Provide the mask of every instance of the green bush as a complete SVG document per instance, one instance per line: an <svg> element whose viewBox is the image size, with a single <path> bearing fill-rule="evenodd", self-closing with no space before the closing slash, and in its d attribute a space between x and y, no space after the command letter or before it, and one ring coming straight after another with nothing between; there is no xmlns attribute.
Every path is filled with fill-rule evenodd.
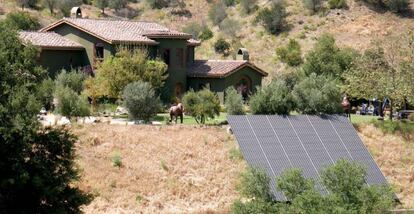
<svg viewBox="0 0 414 214"><path fill-rule="evenodd" d="M356 51L352 49L341 49L336 45L335 40L332 35L324 34L318 40L311 51L306 55L304 65L303 63L302 69L307 76L313 73L320 75L325 75L340 79L343 73L351 67L353 61L357 55Z"/></svg>
<svg viewBox="0 0 414 214"><path fill-rule="evenodd" d="M57 85L56 87L54 96L57 100L56 108L56 112L60 114L69 118L69 119L73 117L82 117L89 116L90 112L89 103L88 103L86 98L80 95L76 92L70 88L66 86Z"/></svg>
<svg viewBox="0 0 414 214"><path fill-rule="evenodd" d="M122 167L122 158L120 153L119 152L115 152L111 159L112 159L112 164L114 167L118 167L118 168Z"/></svg>
<svg viewBox="0 0 414 214"><path fill-rule="evenodd" d="M373 123L376 127L380 129L385 133L393 134L398 133L404 137L405 138L409 140L414 133L414 122L402 120L403 121L396 121L387 120L383 121L374 121Z"/></svg>
<svg viewBox="0 0 414 214"><path fill-rule="evenodd" d="M55 82L51 79L50 78L42 81L38 86L36 91L36 95L42 106L45 107L46 110L52 110L53 96L55 88Z"/></svg>
<svg viewBox="0 0 414 214"><path fill-rule="evenodd" d="M26 12L13 12L7 14L5 19L2 21L11 28L14 28L18 30L24 30L33 31L38 30L41 26L39 22L38 18L35 17Z"/></svg>
<svg viewBox="0 0 414 214"><path fill-rule="evenodd" d="M234 87L230 87L226 90L225 95L226 93L225 99L225 103L226 111L228 115L241 115L245 114L244 109L243 103L243 99L242 95L238 93Z"/></svg>
<svg viewBox="0 0 414 214"><path fill-rule="evenodd" d="M138 81L139 82L134 82L127 85L123 91L122 98L125 106L128 111L131 118L135 120L142 120L148 122L160 111L161 107L161 102L159 98L156 94L154 90L149 83Z"/></svg>
<svg viewBox="0 0 414 214"><path fill-rule="evenodd" d="M223 4L225 3L219 2L221 3L214 4L212 5L210 11L209 9L208 15L210 19L213 23L214 25L218 25L228 16L226 10L226 6Z"/></svg>
<svg viewBox="0 0 414 214"><path fill-rule="evenodd" d="M199 37L199 39L201 39L203 41L211 39L214 35L213 33L207 25L206 25L202 27L201 33Z"/></svg>
<svg viewBox="0 0 414 214"><path fill-rule="evenodd" d="M347 1L345 0L329 0L328 3L330 9L343 9L348 8Z"/></svg>
<svg viewBox="0 0 414 214"><path fill-rule="evenodd" d="M313 13L316 13L322 6L322 0L302 0L305 7L307 9Z"/></svg>
<svg viewBox="0 0 414 214"><path fill-rule="evenodd" d="M333 165L329 166L322 171L322 186L315 187L315 180L304 178L301 171L297 169L293 169L283 172L281 176L276 178L277 189L283 192L288 199L290 203L280 203L267 196L269 189L269 179L264 171L250 169L244 173L239 185L243 187L239 192L247 199L245 203L238 200L233 204L232 209L233 213L320 213L324 214L337 213L364 213L368 214L387 213L393 206L393 193L389 187L381 185L367 185L365 181L366 171L362 166L356 163L343 160L339 160ZM320 191L321 187L327 191L323 196Z"/></svg>
<svg viewBox="0 0 414 214"><path fill-rule="evenodd" d="M258 6L257 5L257 0L240 0L240 4L243 12L247 14L249 14L257 10Z"/></svg>
<svg viewBox="0 0 414 214"><path fill-rule="evenodd" d="M250 98L250 107L253 114L288 114L294 109L295 105L293 98L291 94L291 89L285 80L281 79L274 80L267 86L265 86L258 90L255 95Z"/></svg>
<svg viewBox="0 0 414 214"><path fill-rule="evenodd" d="M226 39L220 38L214 43L214 48L216 53L219 53L224 55L228 55L231 47L230 43L225 40Z"/></svg>
<svg viewBox="0 0 414 214"><path fill-rule="evenodd" d="M151 8L156 9L161 9L167 7L169 7L170 3L171 0L147 0L147 1Z"/></svg>
<svg viewBox="0 0 414 214"><path fill-rule="evenodd" d="M383 0L384 2L384 3L388 9L394 12L401 12L409 9L410 3L410 1L408 0Z"/></svg>
<svg viewBox="0 0 414 214"><path fill-rule="evenodd" d="M182 30L184 32L192 35L194 39L198 39L201 31L202 31L202 26L196 22L190 22L190 23L183 27Z"/></svg>
<svg viewBox="0 0 414 214"><path fill-rule="evenodd" d="M267 31L272 34L276 34L281 32L286 26L286 20L285 20L287 15L284 3L283 1L274 1L271 5L271 7L262 9L258 14L256 18L257 22L262 24Z"/></svg>
<svg viewBox="0 0 414 214"><path fill-rule="evenodd" d="M66 70L62 70L56 77L55 81L56 87L60 86L67 87L79 94L83 91L84 87L84 82L86 78L86 76L83 72L75 70L74 70L67 72Z"/></svg>
<svg viewBox="0 0 414 214"><path fill-rule="evenodd" d="M217 95L207 89L204 89L195 93L193 90L188 91L183 98L183 103L186 113L191 116L194 117L197 123L205 124L206 120L210 118L212 119L216 116L219 116L221 107L220 105L220 101Z"/></svg>
<svg viewBox="0 0 414 214"><path fill-rule="evenodd" d="M222 1L227 7L232 6L234 6L236 4L238 0L222 0Z"/></svg>
<svg viewBox="0 0 414 214"><path fill-rule="evenodd" d="M343 112L341 105L341 92L338 86L338 81L329 77L324 76L320 75L313 74L305 78L296 85L292 93L297 107L298 111L305 114L321 114L319 113L333 114Z"/></svg>
<svg viewBox="0 0 414 214"><path fill-rule="evenodd" d="M302 64L303 60L302 59L302 54L300 45L296 40L292 39L290 39L288 45L284 47L277 48L276 51L277 54L281 62L288 64L290 66L297 66L301 64Z"/></svg>

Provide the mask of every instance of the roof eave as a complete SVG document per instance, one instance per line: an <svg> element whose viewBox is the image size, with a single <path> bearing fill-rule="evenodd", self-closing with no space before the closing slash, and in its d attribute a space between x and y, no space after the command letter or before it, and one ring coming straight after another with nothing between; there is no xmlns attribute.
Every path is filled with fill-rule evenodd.
<svg viewBox="0 0 414 214"><path fill-rule="evenodd" d="M86 48L82 47L69 47L53 46L38 46L36 47L40 47L43 50L83 50ZM33 45L35 46L37 45Z"/></svg>

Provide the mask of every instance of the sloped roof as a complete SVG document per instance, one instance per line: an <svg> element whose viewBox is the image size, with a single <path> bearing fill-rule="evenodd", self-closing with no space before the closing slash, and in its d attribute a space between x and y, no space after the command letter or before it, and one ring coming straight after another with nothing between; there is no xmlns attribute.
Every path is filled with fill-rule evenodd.
<svg viewBox="0 0 414 214"><path fill-rule="evenodd" d="M245 67L249 67L258 72L263 76L267 76L268 74L248 61L244 60L196 60L189 68L187 75L189 77L194 77L217 78L222 78L226 77L239 70Z"/></svg>
<svg viewBox="0 0 414 214"><path fill-rule="evenodd" d="M24 43L30 43L36 46L40 47L44 49L84 49L84 47L83 46L60 35L53 32L34 32L22 31L18 33L20 38Z"/></svg>
<svg viewBox="0 0 414 214"><path fill-rule="evenodd" d="M91 19L73 18L64 18L40 30L43 32L50 31L62 24L67 24L103 40L111 44L126 42L133 43L150 44L150 45L159 44L152 38L167 38L190 39L192 35L169 29L156 23L148 22L117 20Z"/></svg>

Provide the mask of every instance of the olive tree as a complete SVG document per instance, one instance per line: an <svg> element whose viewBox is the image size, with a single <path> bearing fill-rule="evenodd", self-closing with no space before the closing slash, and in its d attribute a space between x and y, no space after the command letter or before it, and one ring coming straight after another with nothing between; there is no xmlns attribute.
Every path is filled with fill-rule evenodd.
<svg viewBox="0 0 414 214"><path fill-rule="evenodd" d="M201 124L205 124L206 120L210 118L214 118L215 116L219 116L220 112L220 102L218 96L209 90L204 88L203 90L196 92L192 90L188 91L183 98L183 103L185 110L188 115L193 116L197 123Z"/></svg>

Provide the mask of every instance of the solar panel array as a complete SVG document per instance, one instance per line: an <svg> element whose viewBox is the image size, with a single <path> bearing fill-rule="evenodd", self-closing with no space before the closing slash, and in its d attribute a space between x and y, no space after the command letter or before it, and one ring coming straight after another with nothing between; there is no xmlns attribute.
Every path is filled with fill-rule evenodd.
<svg viewBox="0 0 414 214"><path fill-rule="evenodd" d="M334 163L340 159L358 162L366 166L367 171L366 182L369 184L387 184L386 180L367 149L364 145L353 126L346 117L335 115L318 116L304 115L290 116L268 115L246 115L242 116L228 116L228 120L244 156L250 166L264 168L271 179L270 186L276 200L283 201L287 200L283 193L276 190L275 178L279 176L284 171L293 168L297 168L302 169L304 177L308 178L312 178L317 181L321 179L320 173L323 168ZM322 192L327 192L322 187L316 186Z"/></svg>

